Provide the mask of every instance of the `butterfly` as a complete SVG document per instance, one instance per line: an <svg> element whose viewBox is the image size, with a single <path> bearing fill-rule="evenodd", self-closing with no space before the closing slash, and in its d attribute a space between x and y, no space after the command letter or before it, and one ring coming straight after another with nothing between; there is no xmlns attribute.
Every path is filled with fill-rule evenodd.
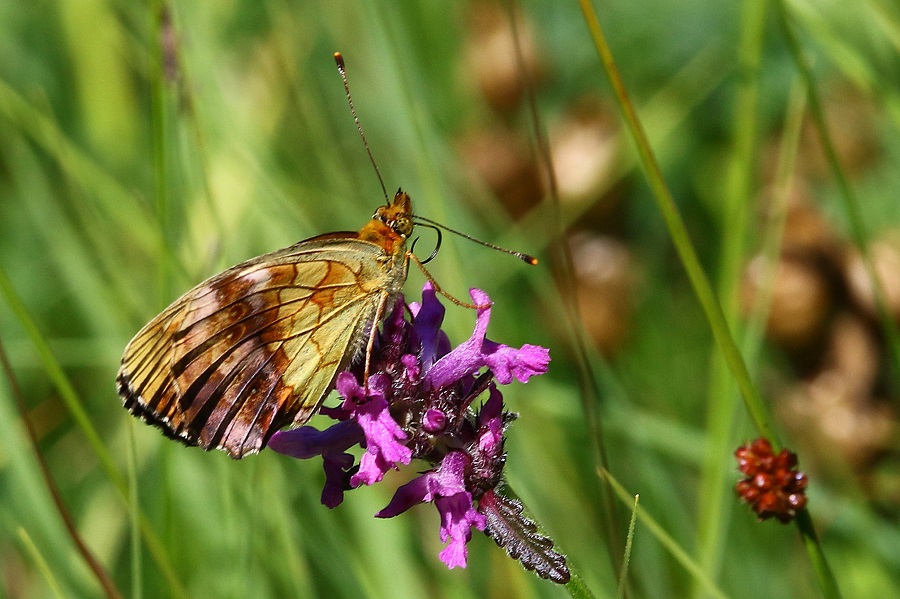
<svg viewBox="0 0 900 599"><path fill-rule="evenodd" d="M371 221L356 232L339 232L320 235L236 265L192 288L141 329L126 347L116 382L125 407L135 416L161 429L166 436L207 449L222 449L235 459L260 451L276 431L291 423L299 426L309 420L332 388L336 376L365 351L367 373L377 325L406 281L411 254L405 244L414 227L410 197L400 189L391 201L378 208Z"/></svg>

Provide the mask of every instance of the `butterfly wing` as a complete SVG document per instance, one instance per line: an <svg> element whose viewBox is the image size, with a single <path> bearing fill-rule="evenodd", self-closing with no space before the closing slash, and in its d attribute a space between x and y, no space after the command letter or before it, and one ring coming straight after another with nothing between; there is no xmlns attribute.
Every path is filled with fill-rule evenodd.
<svg viewBox="0 0 900 599"><path fill-rule="evenodd" d="M357 233L337 233L312 238L285 249L244 262L196 286L145 326L127 346L118 378L119 391L131 413L162 429L166 435L206 449L219 448L236 458L259 451L274 432L293 421L299 424L308 420L330 390L335 377L363 347L367 331L405 281L407 264L405 253L388 253L380 245L359 239Z"/></svg>

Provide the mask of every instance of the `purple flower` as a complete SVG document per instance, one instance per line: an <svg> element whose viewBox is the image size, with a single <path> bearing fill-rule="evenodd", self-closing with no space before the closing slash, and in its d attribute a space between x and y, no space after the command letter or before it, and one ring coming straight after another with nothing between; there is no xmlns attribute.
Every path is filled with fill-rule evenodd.
<svg viewBox="0 0 900 599"><path fill-rule="evenodd" d="M322 456L326 480L322 495L322 503L331 509L343 502L343 491L346 486L347 472L353 467L354 457L345 451L364 440L363 432L355 421L347 420L338 423L322 431L310 426L305 426L285 432L275 433L269 442L268 447L280 453L302 459L307 459L318 455Z"/></svg>
<svg viewBox="0 0 900 599"><path fill-rule="evenodd" d="M363 387L358 384L354 375L349 372L342 372L338 377L336 385L337 390L345 399L343 408L353 414L364 435L367 449L362 459L359 471L350 480L351 486L355 487L362 483L370 485L380 481L388 470L395 467L398 463L409 464L412 456L411 450L400 442L407 437L390 415L385 394L388 382L385 376L376 374L369 378L368 396Z"/></svg>
<svg viewBox="0 0 900 599"><path fill-rule="evenodd" d="M339 422L322 432L307 426L274 434L268 445L280 453L303 459L321 454L327 479L321 501L331 508L341 503L344 490L380 482L387 471L420 458L432 467L398 489L388 505L375 515L382 518L393 517L420 503L433 503L441 516L440 539L448 543L439 557L449 568L465 567L472 529L500 528L499 534L512 529L503 519L495 491L501 483L505 460L503 431L515 416L503 410L503 398L497 386L546 372L550 360L548 349L528 344L518 349L486 339L492 304L486 293L473 288L469 293L478 308L474 332L470 338L453 349L447 336L441 329L444 311L430 282L425 285L421 304L397 301L377 337L366 382L362 363L338 375L335 388L344 399L339 408L322 408L321 412ZM364 450L356 473L348 449L358 443ZM475 406L477 398L487 392L483 405Z"/></svg>
<svg viewBox="0 0 900 599"><path fill-rule="evenodd" d="M466 544L471 538L471 527L484 530L486 523L485 517L474 509L472 494L466 490L465 470L469 458L462 451L451 451L445 456L436 470L427 472L398 489L389 505L375 515L377 517L386 518L396 516L416 504L426 502L434 502L441 516L440 538L443 542L450 538L450 544L441 552L440 557L448 567L465 567L467 562L467 553Z"/></svg>
<svg viewBox="0 0 900 599"><path fill-rule="evenodd" d="M514 377L521 382L527 382L531 375L546 373L550 359L548 350L539 346L525 345L519 350L487 340L485 336L491 313L490 308L479 310L474 333L471 338L440 358L429 371L426 377L433 386L441 387L477 371L486 365L500 384L509 384ZM469 294L476 305L490 305L490 298L482 290L472 289ZM436 300L432 289L430 299ZM423 291L423 304L427 301ZM430 285L426 285L427 292Z"/></svg>

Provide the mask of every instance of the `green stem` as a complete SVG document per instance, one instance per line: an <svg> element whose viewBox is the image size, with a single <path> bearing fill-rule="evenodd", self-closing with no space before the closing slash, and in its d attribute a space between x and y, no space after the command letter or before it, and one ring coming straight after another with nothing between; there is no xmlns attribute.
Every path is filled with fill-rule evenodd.
<svg viewBox="0 0 900 599"><path fill-rule="evenodd" d="M632 552L635 528L637 516L637 508L639 504L639 494L634 495L634 501L626 539L626 544L624 553L623 562L618 581L616 599L624 599L629 565Z"/></svg>
<svg viewBox="0 0 900 599"><path fill-rule="evenodd" d="M738 348L732 336L722 309L700 263L675 202L663 178L658 164L633 106L629 98L600 24L589 0L579 0L582 11L627 127L635 143L644 172L686 272L711 328L715 340L738 386L747 409L761 435L775 442L775 435L762 400L751 380L749 373Z"/></svg>
<svg viewBox="0 0 900 599"><path fill-rule="evenodd" d="M581 403L588 435L591 440L591 454L595 465L609 471L609 460L602 423L598 410L601 395L592 366L576 299L573 262L561 217L562 211L555 170L552 165L550 145L541 122L532 80L521 50L514 2L508 1L507 12L515 42L516 58L527 92L528 108L531 115L536 151L548 183L552 218L552 236L551 249L555 255L559 280L560 297L568 331L569 349L576 362ZM612 570L628 573L618 556L621 545L621 536L615 500L608 486L603 485L600 492L602 516ZM627 580L621 580L620 589L627 595Z"/></svg>
<svg viewBox="0 0 900 599"><path fill-rule="evenodd" d="M796 522L804 544L817 577L823 596L829 599L840 599L842 596L832 571L824 554L808 510L804 509L797 513Z"/></svg>
<svg viewBox="0 0 900 599"><path fill-rule="evenodd" d="M777 440L768 419L764 405L750 378L749 372L729 329L722 309L699 262L683 221L662 175L633 106L630 101L599 22L589 0L578 0L627 126L635 142L646 176L691 283L705 313L716 341L737 383L745 404L761 435L769 439L777 449ZM798 516L797 523L824 595L830 599L841 596L816 535L808 511L804 510ZM839 178L851 215L858 244L865 240L858 209L842 172ZM818 110L820 121L820 135L826 138L821 106L815 93L811 92L809 99L811 110ZM796 39L791 39L792 49L800 63L804 63ZM793 37L783 11L781 3L782 21L788 37ZM806 66L807 83L811 91L814 87L811 73ZM834 160L833 167L837 167L836 156L829 142L831 156Z"/></svg>
<svg viewBox="0 0 900 599"><path fill-rule="evenodd" d="M167 8L161 0L157 0L153 5L153 13L154 23L150 33L154 42L151 57L150 73L152 140L152 148L155 183L155 209L161 231L159 254L158 291L160 295L160 305L167 303L170 295L168 288L171 280L171 270L168 249L171 245L169 178L167 145L168 115L164 67L164 60L161 36Z"/></svg>
<svg viewBox="0 0 900 599"><path fill-rule="evenodd" d="M65 599L65 595L60 584L46 560L24 527L19 527L17 533L20 541L24 546L26 553L29 554L46 582L53 597L60 599Z"/></svg>
<svg viewBox="0 0 900 599"><path fill-rule="evenodd" d="M608 471L599 469L600 476L608 482L615 493L623 504L633 506L638 519L641 523L688 573L700 584L707 595L712 597L723 598L727 597L723 591L717 587L715 582L688 554L665 530L662 525L658 522L640 505L634 505L634 495L630 494Z"/></svg>
<svg viewBox="0 0 900 599"><path fill-rule="evenodd" d="M18 412L30 443L30 447L38 464L45 485L69 535L86 564L92 572L109 599L121 599L121 595L106 569L90 549L81 534L76 523L61 494L58 486L44 457L39 448L39 437L27 413L27 407L11 364L3 347L2 341L0 341L0 365L7 377Z"/></svg>
<svg viewBox="0 0 900 599"><path fill-rule="evenodd" d="M751 204L750 197L755 163L754 150L757 144L759 77L768 1L745 0L742 7L740 44L738 53L739 71L738 88L734 111L733 147L727 180L725 209L722 230L729 232L722 240L722 261L719 267L719 295L723 300L727 321L737 324L740 312L738 288L746 250L747 226ZM698 559L710 576L715 577L721 566L722 555L721 546L728 527L722 517L726 512L726 493L731 491L724 478L730 474L724 462L730 458L728 449L732 441L736 398L733 381L720 353L712 348L706 420L709 435L698 497ZM692 595L699 596L703 591L695 585Z"/></svg>

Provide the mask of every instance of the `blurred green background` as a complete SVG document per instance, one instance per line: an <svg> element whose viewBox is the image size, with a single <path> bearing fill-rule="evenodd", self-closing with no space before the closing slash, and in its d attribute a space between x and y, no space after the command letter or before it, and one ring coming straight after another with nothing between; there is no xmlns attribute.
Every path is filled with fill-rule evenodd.
<svg viewBox="0 0 900 599"><path fill-rule="evenodd" d="M123 411L113 385L122 349L139 327L185 290L226 266L322 232L359 229L381 201L381 191L350 117L331 53L343 52L359 115L389 191L402 185L418 213L483 239L540 256L538 268L448 236L429 270L445 289L460 297L475 285L496 301L489 337L505 343L547 345L553 357L549 374L504 390L510 408L521 414L509 431L507 474L512 486L598 597L615 595L630 505L616 505L617 536L608 532L587 405L598 413L611 471L685 555L678 557L646 521L638 519L630 563L629 597L816 597L817 581L795 527L758 522L731 490L738 477L731 452L755 434L727 375L640 170L576 2L489 3L240 1L161 4L86 0L0 3L0 331L49 470L82 537L126 597L563 597L567 591L524 571L482 534L471 541L469 569L448 571L439 561L438 517L430 505L386 521L371 518L415 472L415 464L374 487L355 490L335 511L318 504L323 478L319 461L300 462L269 452L240 461L172 443ZM824 156L773 2L608 2L597 8L632 99L780 433L811 477L810 510L839 584L847 598L900 596L898 387L838 186ZM856 195L892 317L900 313L900 10L888 0L849 3L791 0L785 5L813 70L842 171ZM23 427L7 377L0 392L0 597L98 597L104 595L63 526ZM550 198L523 84L534 83L539 128L548 136L560 203ZM450 307L445 327L457 343L470 335L474 312ZM405 290L415 300L425 279L414 270ZM590 370L578 367L576 339L587 344ZM597 398L579 387L580 374L597 382ZM567 325L566 303L580 310L577 327ZM563 244L571 253L571 266L557 257Z"/></svg>

